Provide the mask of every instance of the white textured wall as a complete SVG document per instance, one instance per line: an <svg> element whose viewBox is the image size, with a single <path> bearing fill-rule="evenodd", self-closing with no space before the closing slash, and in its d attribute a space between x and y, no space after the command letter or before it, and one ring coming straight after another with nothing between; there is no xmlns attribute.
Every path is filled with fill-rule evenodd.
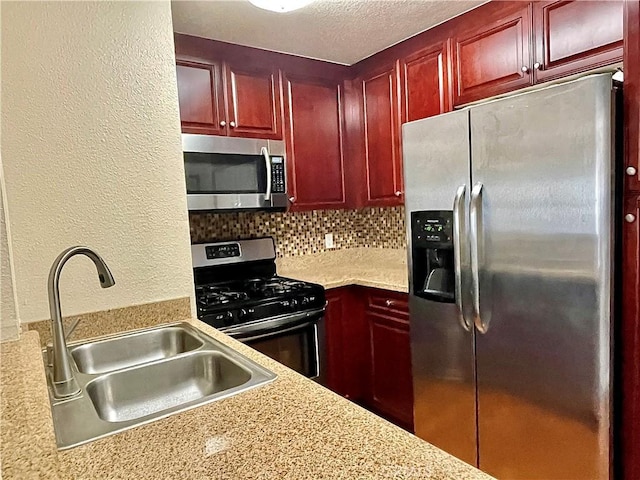
<svg viewBox="0 0 640 480"><path fill-rule="evenodd" d="M100 289L92 262L82 256L71 260L63 273L61 283L63 315L76 314L193 295L188 223L180 136L170 2L1 2L1 34L2 90L1 94L2 148L20 321L27 322L49 318L47 299L47 278L50 265L61 250L77 243L95 248L109 264L117 285L107 290Z"/></svg>
<svg viewBox="0 0 640 480"><path fill-rule="evenodd" d="M11 340L18 337L19 325L15 302L15 294L13 282L13 273L8 234L6 226L6 198L4 188L4 181L2 169L2 162L0 157L0 341Z"/></svg>

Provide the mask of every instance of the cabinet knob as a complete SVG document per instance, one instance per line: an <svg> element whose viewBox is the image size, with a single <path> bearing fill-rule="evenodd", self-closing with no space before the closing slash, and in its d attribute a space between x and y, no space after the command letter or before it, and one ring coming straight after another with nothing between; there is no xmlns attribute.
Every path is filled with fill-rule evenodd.
<svg viewBox="0 0 640 480"><path fill-rule="evenodd" d="M226 121L222 120L224 121L220 121L219 125L222 127L225 127L226 125Z"/></svg>
<svg viewBox="0 0 640 480"><path fill-rule="evenodd" d="M635 176L637 173L636 167L630 166L628 167L627 167L625 171L627 175L631 176Z"/></svg>
<svg viewBox="0 0 640 480"><path fill-rule="evenodd" d="M289 202L293 204L294 203L295 203L296 198L295 196L291 196L290 198L289 196Z"/></svg>
<svg viewBox="0 0 640 480"><path fill-rule="evenodd" d="M391 300L387 299L385 303L387 307L390 307L394 305L394 302Z"/></svg>
<svg viewBox="0 0 640 480"><path fill-rule="evenodd" d="M402 192L400 191L396 191L395 194L396 197L400 197L402 194Z"/></svg>
<svg viewBox="0 0 640 480"><path fill-rule="evenodd" d="M542 70L543 68L542 69L542 64L539 62L535 62L533 66L534 69L537 70Z"/></svg>
<svg viewBox="0 0 640 480"><path fill-rule="evenodd" d="M633 223L636 219L635 215L631 214L627 214L626 216L625 214L625 221L628 223Z"/></svg>
<svg viewBox="0 0 640 480"><path fill-rule="evenodd" d="M231 128L234 128L236 125L237 124L233 121L232 120L229 124Z"/></svg>
<svg viewBox="0 0 640 480"><path fill-rule="evenodd" d="M530 70L528 66L522 66L521 68L522 72L527 73L529 73Z"/></svg>

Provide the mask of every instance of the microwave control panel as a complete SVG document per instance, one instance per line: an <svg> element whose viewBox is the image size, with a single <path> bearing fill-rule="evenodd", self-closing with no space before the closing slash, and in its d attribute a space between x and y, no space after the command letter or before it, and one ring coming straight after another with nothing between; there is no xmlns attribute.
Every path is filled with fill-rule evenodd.
<svg viewBox="0 0 640 480"><path fill-rule="evenodd" d="M280 156L271 156L272 186L272 193L286 193L285 184L285 174L286 176L284 158Z"/></svg>

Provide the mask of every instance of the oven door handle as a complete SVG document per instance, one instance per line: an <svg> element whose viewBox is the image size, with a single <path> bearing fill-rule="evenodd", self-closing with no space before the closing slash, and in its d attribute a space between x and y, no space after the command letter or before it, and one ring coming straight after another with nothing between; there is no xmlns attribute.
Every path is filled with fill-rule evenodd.
<svg viewBox="0 0 640 480"><path fill-rule="evenodd" d="M288 316L284 316L265 321L263 320L226 329L221 329L222 332L240 341L247 341L267 338L274 335L278 335L312 325L317 324L324 313L325 309L323 308L307 312Z"/></svg>
<svg viewBox="0 0 640 480"><path fill-rule="evenodd" d="M265 340L272 337L294 332L302 330L312 326L316 326L317 322L311 321L300 324L284 329L274 329L267 331L263 331L259 333L255 334L251 336L245 336L242 334L235 333L230 335L231 337L244 343L260 340ZM247 331L246 334L250 335Z"/></svg>

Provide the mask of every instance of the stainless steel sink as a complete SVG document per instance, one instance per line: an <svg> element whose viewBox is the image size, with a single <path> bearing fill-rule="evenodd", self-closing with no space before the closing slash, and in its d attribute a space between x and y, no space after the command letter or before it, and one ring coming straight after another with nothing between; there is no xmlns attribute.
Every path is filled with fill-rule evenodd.
<svg viewBox="0 0 640 480"><path fill-rule="evenodd" d="M182 322L69 345L69 350L74 361L74 375L81 389L81 395L69 399L57 400L53 397L50 366L46 369L57 445L61 449L69 448L189 409L243 392L274 380L276 375L185 322Z"/></svg>
<svg viewBox="0 0 640 480"><path fill-rule="evenodd" d="M197 349L203 346L203 342L185 328L176 326L143 331L128 335L91 342L68 348L80 372L89 374L104 373L136 365L166 358Z"/></svg>

